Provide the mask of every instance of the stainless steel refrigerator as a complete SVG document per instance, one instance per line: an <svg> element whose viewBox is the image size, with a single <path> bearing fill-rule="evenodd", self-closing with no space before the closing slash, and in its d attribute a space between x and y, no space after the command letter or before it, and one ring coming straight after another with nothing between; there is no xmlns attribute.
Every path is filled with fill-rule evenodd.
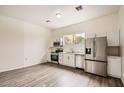
<svg viewBox="0 0 124 93"><path fill-rule="evenodd" d="M107 42L107 38L105 37L96 37L94 38L87 38L86 41L86 51L85 66L85 71L91 73L98 75L105 76L107 76L107 57L106 52Z"/></svg>

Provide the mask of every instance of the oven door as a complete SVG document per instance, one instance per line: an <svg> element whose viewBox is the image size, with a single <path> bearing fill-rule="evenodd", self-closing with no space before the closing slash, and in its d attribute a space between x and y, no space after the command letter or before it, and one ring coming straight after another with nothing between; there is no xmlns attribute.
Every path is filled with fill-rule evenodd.
<svg viewBox="0 0 124 93"><path fill-rule="evenodd" d="M51 61L57 61L58 63L58 54L51 54Z"/></svg>

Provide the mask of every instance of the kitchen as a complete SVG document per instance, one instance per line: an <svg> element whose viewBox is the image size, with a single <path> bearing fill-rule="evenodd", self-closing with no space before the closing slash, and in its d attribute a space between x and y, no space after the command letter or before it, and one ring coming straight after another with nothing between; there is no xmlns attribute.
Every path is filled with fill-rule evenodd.
<svg viewBox="0 0 124 93"><path fill-rule="evenodd" d="M48 53L48 56L47 61L50 62L56 63L62 65L68 66L70 67L83 69L86 72L102 76L107 77L105 76L110 76L118 78L121 78L121 61L120 52L119 35L119 30L118 32L100 33L94 34L96 33L87 33L73 34L65 35L57 40L53 42L53 47L51 47L51 53ZM101 62L101 64L97 64L99 61L99 63ZM92 61L97 61L93 63ZM56 44L54 43L58 43L58 45ZM95 47L94 42L96 45ZM60 48L60 51L56 51L59 50ZM93 41L95 41L96 38L96 42ZM94 58L94 59L91 58L95 57ZM101 61L100 58L99 57L101 57ZM90 45L87 44L89 43ZM89 60L87 59L90 58ZM97 53L94 53L95 52ZM103 60L105 61L102 61ZM106 63L103 63L104 62ZM100 72L97 72L98 71Z"/></svg>
<svg viewBox="0 0 124 93"><path fill-rule="evenodd" d="M123 62L124 56L123 27L123 6L115 5L94 5L58 5L49 5L41 6L43 5L35 6L31 5L31 6L26 5L20 6L5 6L0 6L0 46L0 63L0 86L4 87L8 86L13 87L71 87L123 87L124 78L123 69L124 67Z"/></svg>

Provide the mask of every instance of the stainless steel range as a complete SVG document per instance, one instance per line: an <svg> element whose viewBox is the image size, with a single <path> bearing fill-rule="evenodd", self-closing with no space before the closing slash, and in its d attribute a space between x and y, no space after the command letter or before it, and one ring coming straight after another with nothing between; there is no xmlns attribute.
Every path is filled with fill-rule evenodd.
<svg viewBox="0 0 124 93"><path fill-rule="evenodd" d="M58 48L58 50L57 48L55 52L51 52L51 61L59 64L59 52L63 52L63 49L62 48Z"/></svg>
<svg viewBox="0 0 124 93"><path fill-rule="evenodd" d="M55 52L52 52L51 55L51 61L54 62L58 63L59 57L58 59L59 55L59 54Z"/></svg>

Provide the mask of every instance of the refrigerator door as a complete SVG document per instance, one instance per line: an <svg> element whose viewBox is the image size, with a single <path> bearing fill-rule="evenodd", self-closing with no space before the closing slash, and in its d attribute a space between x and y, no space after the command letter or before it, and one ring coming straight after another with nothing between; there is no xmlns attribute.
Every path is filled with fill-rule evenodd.
<svg viewBox="0 0 124 93"><path fill-rule="evenodd" d="M87 60L86 62L86 66L85 71L91 73L102 76L107 76L107 63L101 62L99 62Z"/></svg>
<svg viewBox="0 0 124 93"><path fill-rule="evenodd" d="M106 62L107 61L106 50L107 42L107 38L105 37L96 37L95 40L95 60L101 61L105 61Z"/></svg>
<svg viewBox="0 0 124 93"><path fill-rule="evenodd" d="M87 38L86 41L86 51L85 49L86 55L86 59L92 59L93 61L94 57L93 58L94 53L93 50L94 52L94 38Z"/></svg>
<svg viewBox="0 0 124 93"><path fill-rule="evenodd" d="M85 71L91 73L92 73L92 65L93 61L86 60L85 63Z"/></svg>
<svg viewBox="0 0 124 93"><path fill-rule="evenodd" d="M91 39L86 39L86 49L87 51L87 48L91 48L91 50L92 50L90 55L89 51L88 49L88 53L86 52L86 58L85 67L85 71L91 73L98 75L105 76L107 75L107 66L106 59L107 61L106 50L107 41L106 37L97 37L93 39L89 38Z"/></svg>
<svg viewBox="0 0 124 93"><path fill-rule="evenodd" d="M101 62L95 62L95 60L92 64L92 73L97 74L95 75L107 76L107 63Z"/></svg>

